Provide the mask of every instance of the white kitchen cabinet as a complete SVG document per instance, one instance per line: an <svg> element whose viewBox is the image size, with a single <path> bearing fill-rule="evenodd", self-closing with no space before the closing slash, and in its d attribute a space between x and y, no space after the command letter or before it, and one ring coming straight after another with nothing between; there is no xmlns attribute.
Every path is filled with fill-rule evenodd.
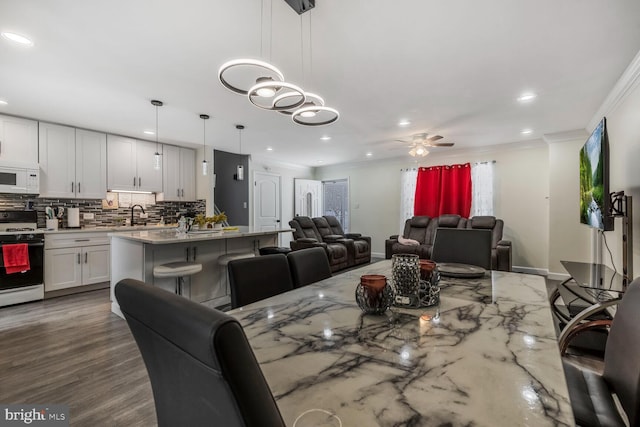
<svg viewBox="0 0 640 427"><path fill-rule="evenodd" d="M39 129L40 177L40 197L100 199L104 198L106 193L106 134L78 129L70 127L46 123L40 123Z"/></svg>
<svg viewBox="0 0 640 427"><path fill-rule="evenodd" d="M135 139L112 135L107 136L107 186L109 190L132 191L145 191L158 193L162 191L162 168L155 170L153 166L154 153L156 152L156 144Z"/></svg>
<svg viewBox="0 0 640 427"><path fill-rule="evenodd" d="M168 145L163 145L163 192L158 201L195 201L196 196L195 191L195 151L191 149Z"/></svg>
<svg viewBox="0 0 640 427"><path fill-rule="evenodd" d="M108 282L110 278L110 245L106 232L90 232L88 233L55 233L47 234L45 241L45 292L99 283Z"/></svg>
<svg viewBox="0 0 640 427"><path fill-rule="evenodd" d="M10 116L0 115L0 161L9 162L38 164L38 121L30 120Z"/></svg>

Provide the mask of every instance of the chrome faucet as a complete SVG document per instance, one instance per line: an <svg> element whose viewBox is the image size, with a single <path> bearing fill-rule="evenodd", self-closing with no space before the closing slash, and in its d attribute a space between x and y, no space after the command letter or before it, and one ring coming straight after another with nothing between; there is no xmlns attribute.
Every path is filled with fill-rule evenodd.
<svg viewBox="0 0 640 427"><path fill-rule="evenodd" d="M134 226L134 209L135 207L139 207L142 211L143 215L145 212L144 208L140 205L138 204L134 204L136 205L131 206L131 218L130 225L133 226Z"/></svg>

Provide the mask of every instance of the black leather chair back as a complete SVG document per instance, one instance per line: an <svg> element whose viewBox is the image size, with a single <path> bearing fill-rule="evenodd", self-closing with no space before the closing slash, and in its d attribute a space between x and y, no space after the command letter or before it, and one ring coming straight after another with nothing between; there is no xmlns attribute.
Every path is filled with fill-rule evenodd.
<svg viewBox="0 0 640 427"><path fill-rule="evenodd" d="M631 426L640 426L640 276L630 284L618 307L611 326L605 349L605 359L603 376L605 380L616 394L629 420Z"/></svg>
<svg viewBox="0 0 640 427"><path fill-rule="evenodd" d="M322 242L322 238L315 225L313 221L310 217L302 216L297 216L289 222L290 227L295 230L293 232L294 239L307 238L314 238L321 242Z"/></svg>
<svg viewBox="0 0 640 427"><path fill-rule="evenodd" d="M316 247L290 252L287 256L293 281L294 287L297 288L331 277L331 268L326 253L323 248Z"/></svg>
<svg viewBox="0 0 640 427"><path fill-rule="evenodd" d="M490 230L478 229L448 228L437 228L432 251L432 260L436 262L457 263L479 266L487 270L491 270L491 241L492 235Z"/></svg>
<svg viewBox="0 0 640 427"><path fill-rule="evenodd" d="M231 302L232 308L243 306L293 289L293 284L290 273L287 257L283 254L273 254L257 257L233 260L228 263L229 280L231 291Z"/></svg>
<svg viewBox="0 0 640 427"><path fill-rule="evenodd" d="M146 365L153 391L159 427L221 425L229 427L252 426L284 426L283 420L265 379L240 324L232 317L156 287L131 279L124 279L115 286L115 296L134 336Z"/></svg>

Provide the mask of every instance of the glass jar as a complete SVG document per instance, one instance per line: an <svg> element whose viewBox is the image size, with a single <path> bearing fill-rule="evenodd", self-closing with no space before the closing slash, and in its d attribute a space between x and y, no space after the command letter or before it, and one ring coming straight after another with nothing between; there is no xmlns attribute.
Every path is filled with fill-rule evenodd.
<svg viewBox="0 0 640 427"><path fill-rule="evenodd" d="M419 294L420 286L420 273L419 256L410 254L394 254L392 257L392 279L394 291L394 298L393 305L400 307L416 308L420 307L420 298Z"/></svg>

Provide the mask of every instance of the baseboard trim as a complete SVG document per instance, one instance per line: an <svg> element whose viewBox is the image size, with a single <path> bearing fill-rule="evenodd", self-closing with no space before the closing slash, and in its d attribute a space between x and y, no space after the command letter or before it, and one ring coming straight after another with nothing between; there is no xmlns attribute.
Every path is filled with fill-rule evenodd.
<svg viewBox="0 0 640 427"><path fill-rule="evenodd" d="M378 253L372 252L371 254L372 258L383 258L384 260L385 256L385 253Z"/></svg>
<svg viewBox="0 0 640 427"><path fill-rule="evenodd" d="M552 280L564 281L570 278L571 277L569 274L565 273L554 273L550 272L547 277Z"/></svg>
<svg viewBox="0 0 640 427"><path fill-rule="evenodd" d="M544 276L546 277L549 274L548 269L536 268L520 266L514 266L513 265L512 270L514 272Z"/></svg>

